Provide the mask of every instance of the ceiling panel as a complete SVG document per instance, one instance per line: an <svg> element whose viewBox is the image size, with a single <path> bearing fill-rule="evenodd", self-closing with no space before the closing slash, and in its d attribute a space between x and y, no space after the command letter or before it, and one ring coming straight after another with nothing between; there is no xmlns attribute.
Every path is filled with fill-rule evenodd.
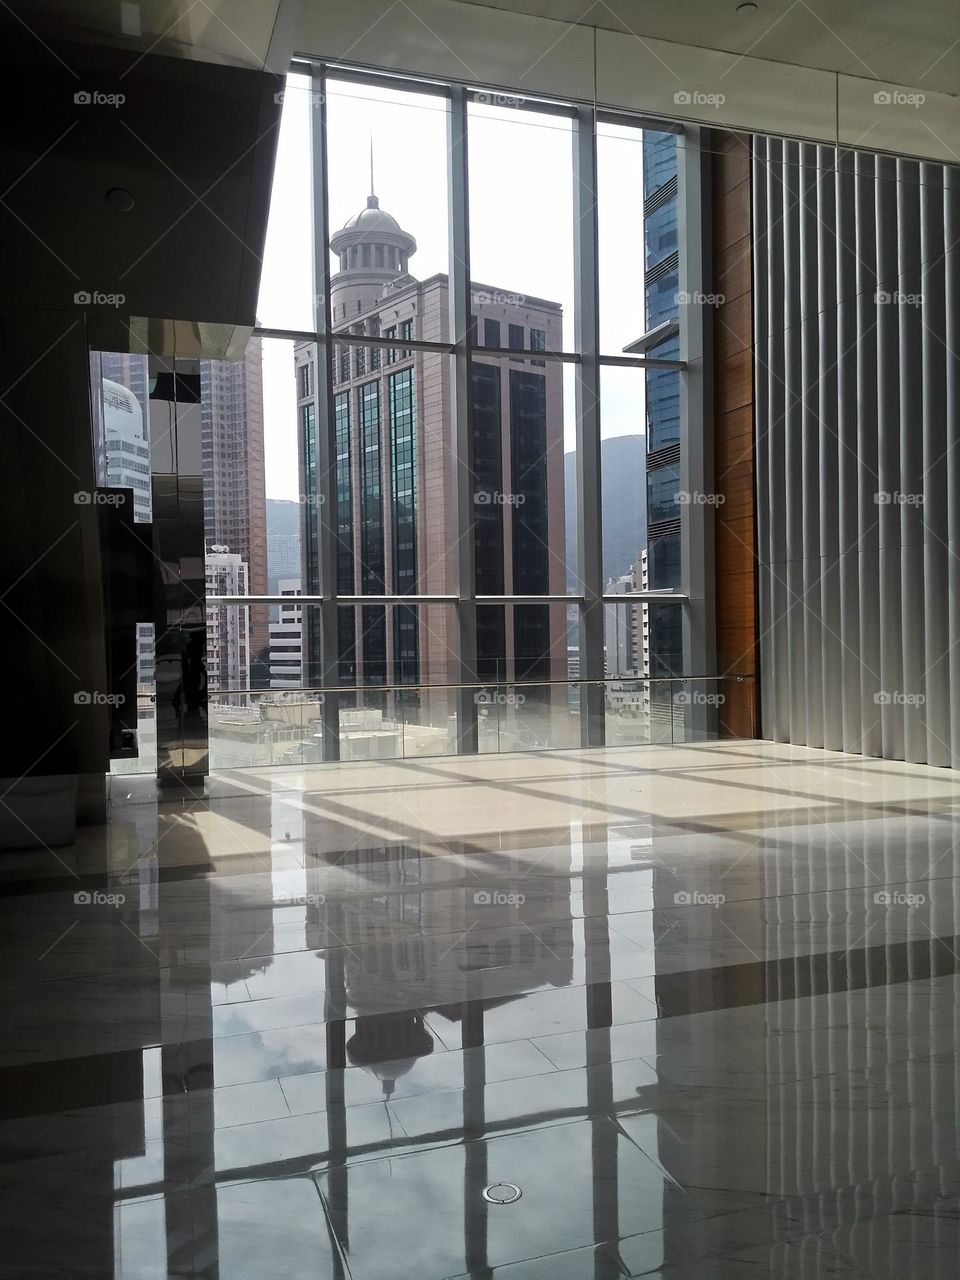
<svg viewBox="0 0 960 1280"><path fill-rule="evenodd" d="M266 65L282 0L40 0L6 0L3 7L42 43L51 39L102 44L225 64L261 68Z"/></svg>
<svg viewBox="0 0 960 1280"><path fill-rule="evenodd" d="M960 4L955 0L927 0L916 6L893 0L758 0L756 12L739 14L737 0L596 0L592 7L579 0L457 0L462 3L526 13L652 38L913 86L954 94L960 93Z"/></svg>

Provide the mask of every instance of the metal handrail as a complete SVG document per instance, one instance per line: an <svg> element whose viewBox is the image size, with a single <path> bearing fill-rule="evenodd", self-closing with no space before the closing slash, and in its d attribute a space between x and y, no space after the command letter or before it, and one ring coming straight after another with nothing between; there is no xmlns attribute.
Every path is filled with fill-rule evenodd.
<svg viewBox="0 0 960 1280"><path fill-rule="evenodd" d="M272 606L297 607L301 605L319 606L328 602L343 606L384 605L453 605L471 603L479 606L492 605L537 604L579 605L586 603L586 597L579 595L552 594L514 595L478 595L470 599L451 594L418 595L414 594L344 595L326 596L321 594L301 595L235 595L207 595L204 602L209 607ZM648 590L601 595L601 602L611 604L672 602L682 604L688 602L688 595L672 590Z"/></svg>
<svg viewBox="0 0 960 1280"><path fill-rule="evenodd" d="M498 679L463 683L397 684L360 684L344 686L315 686L296 688L238 688L222 690L208 690L208 698L256 694L264 697L279 696L289 699L289 695L304 694L316 694L320 695L395 692L458 690L482 690L503 687L515 689L624 683L666 684L705 681L731 681L738 684L756 679L755 673L701 676L646 676L623 675L592 678L584 677L530 681ZM138 696L138 701L155 702L156 694Z"/></svg>

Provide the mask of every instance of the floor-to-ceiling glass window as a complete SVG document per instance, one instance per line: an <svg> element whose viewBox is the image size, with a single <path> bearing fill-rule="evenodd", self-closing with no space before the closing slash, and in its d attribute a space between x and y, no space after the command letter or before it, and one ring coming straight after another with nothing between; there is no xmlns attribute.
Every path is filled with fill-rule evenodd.
<svg viewBox="0 0 960 1280"><path fill-rule="evenodd" d="M610 741L643 740L649 728L649 676L676 671L683 621L678 528L685 517L677 495L680 410L678 131L557 102L493 95L390 75L303 65L292 82L306 97L290 110L289 130L310 126L313 202L313 319L295 337L305 513L302 564L305 671L338 695L326 700L326 743L337 740L342 754L391 751L412 725L421 743L449 741L467 750L574 745L587 740L582 711L584 674L603 689ZM602 600L603 638L585 620ZM268 294L276 316L281 295L273 283ZM455 691L476 685L472 705ZM271 229L273 262L281 240ZM580 145L592 136L596 156Z"/></svg>

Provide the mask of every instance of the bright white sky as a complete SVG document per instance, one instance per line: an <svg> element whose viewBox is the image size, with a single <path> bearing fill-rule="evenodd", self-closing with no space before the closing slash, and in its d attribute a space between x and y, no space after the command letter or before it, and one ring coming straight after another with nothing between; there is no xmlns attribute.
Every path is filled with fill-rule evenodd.
<svg viewBox="0 0 960 1280"><path fill-rule="evenodd" d="M571 122L560 118L477 101L469 109L471 274L476 281L512 292L559 301L563 307L564 347L573 350L573 195ZM335 230L364 206L370 183L370 146L373 142L376 193L382 205L419 243L409 269L420 278L449 270L447 218L446 115L444 100L344 83L327 86L330 226ZM258 308L258 322L272 328L312 329L312 239L310 209L310 130L314 109L307 79L291 76L286 90ZM602 350L614 355L643 332L642 146L640 130L604 126L598 145ZM295 391L291 342L264 341L264 388L267 497L296 499L298 491ZM644 379L641 369L606 369L603 376L602 429L603 437L643 433ZM565 448L574 448L574 407L569 366L564 395Z"/></svg>

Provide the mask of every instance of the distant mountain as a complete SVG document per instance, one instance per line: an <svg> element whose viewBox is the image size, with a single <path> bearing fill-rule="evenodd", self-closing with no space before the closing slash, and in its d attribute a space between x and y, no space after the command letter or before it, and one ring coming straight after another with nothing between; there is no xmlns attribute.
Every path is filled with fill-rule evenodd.
<svg viewBox="0 0 960 1280"><path fill-rule="evenodd" d="M645 438L642 434L608 438L601 442L602 487L602 529L604 581L630 572L640 550L646 546L646 501ZM568 590L573 590L576 574L576 455L572 452L565 455L565 507L567 582Z"/></svg>
<svg viewBox="0 0 960 1280"><path fill-rule="evenodd" d="M285 534L295 534L299 536L301 507L297 501L288 500L266 499L267 530L268 535Z"/></svg>

